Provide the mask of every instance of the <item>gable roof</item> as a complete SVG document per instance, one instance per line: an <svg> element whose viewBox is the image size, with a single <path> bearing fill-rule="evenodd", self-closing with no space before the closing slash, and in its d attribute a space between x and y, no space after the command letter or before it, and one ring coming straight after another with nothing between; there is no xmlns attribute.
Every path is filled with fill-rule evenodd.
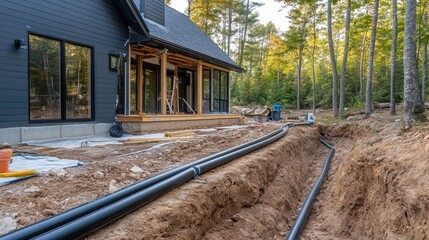
<svg viewBox="0 0 429 240"><path fill-rule="evenodd" d="M140 16L140 12L134 4L132 0L112 0L113 4L114 3L124 20L129 26L140 34L144 35L148 35L149 31L146 25L143 20Z"/></svg>
<svg viewBox="0 0 429 240"><path fill-rule="evenodd" d="M168 6L165 6L165 26L160 25L148 19L144 18L143 13L142 16L149 31L149 38L154 42L169 48L173 48L175 51L179 50L193 57L197 57L205 61L237 71L243 71L243 69L239 66L215 43L193 22L185 15Z"/></svg>

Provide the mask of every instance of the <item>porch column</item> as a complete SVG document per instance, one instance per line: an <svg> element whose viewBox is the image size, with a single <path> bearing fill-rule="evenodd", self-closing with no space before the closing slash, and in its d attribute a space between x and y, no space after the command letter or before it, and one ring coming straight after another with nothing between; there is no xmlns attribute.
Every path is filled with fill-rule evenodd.
<svg viewBox="0 0 429 240"><path fill-rule="evenodd" d="M143 96L142 98L143 92L143 61L142 56L138 55L137 56L138 63L137 70L137 74L138 72L137 79L137 91L136 89L137 95L137 113L139 116L142 112L142 104Z"/></svg>
<svg viewBox="0 0 429 240"><path fill-rule="evenodd" d="M167 54L165 53L161 55L161 85L160 83L161 89L161 94L160 92L161 98L161 105L160 103L161 111L160 111L163 115L167 114L166 96L167 94Z"/></svg>
<svg viewBox="0 0 429 240"><path fill-rule="evenodd" d="M198 114L202 114L203 110L203 66L201 61L198 62L197 75L197 104L198 108L197 110Z"/></svg>

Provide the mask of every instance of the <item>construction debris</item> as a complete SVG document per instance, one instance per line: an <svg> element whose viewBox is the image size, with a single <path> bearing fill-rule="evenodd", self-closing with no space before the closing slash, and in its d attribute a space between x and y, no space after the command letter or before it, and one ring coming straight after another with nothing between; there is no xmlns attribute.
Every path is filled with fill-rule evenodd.
<svg viewBox="0 0 429 240"><path fill-rule="evenodd" d="M153 138L135 139L128 139L124 141L122 141L122 143L127 144L135 144L152 143L164 142L175 141L185 141L194 140L194 138L186 137L178 137L172 138L174 137L167 137L165 138Z"/></svg>
<svg viewBox="0 0 429 240"><path fill-rule="evenodd" d="M182 130L182 131L166 132L164 136L167 137L179 137L188 136L192 136L196 135L194 131L195 130Z"/></svg>

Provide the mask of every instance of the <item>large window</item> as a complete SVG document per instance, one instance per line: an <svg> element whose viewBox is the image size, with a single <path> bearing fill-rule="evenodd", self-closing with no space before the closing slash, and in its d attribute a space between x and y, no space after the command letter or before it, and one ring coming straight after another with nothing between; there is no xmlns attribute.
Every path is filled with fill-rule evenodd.
<svg viewBox="0 0 429 240"><path fill-rule="evenodd" d="M59 120L92 119L92 60L92 49L87 47L67 42L30 34L29 37L29 64L30 98L30 120Z"/></svg>
<svg viewBox="0 0 429 240"><path fill-rule="evenodd" d="M213 73L213 107L212 111L217 112L228 112L228 90L229 92L228 85L228 74L229 73L218 70L214 70Z"/></svg>

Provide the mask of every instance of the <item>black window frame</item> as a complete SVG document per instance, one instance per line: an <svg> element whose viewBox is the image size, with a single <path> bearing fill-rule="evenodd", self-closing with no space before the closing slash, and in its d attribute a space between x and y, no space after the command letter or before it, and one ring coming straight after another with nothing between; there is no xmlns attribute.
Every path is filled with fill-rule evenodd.
<svg viewBox="0 0 429 240"><path fill-rule="evenodd" d="M27 51L28 87L28 118L30 124L35 123L57 123L78 122L95 121L95 65L95 61L94 46L79 42L67 40L52 36L35 32L29 31L27 35L28 49L30 49L30 35L32 35L58 41L60 42L60 61L61 71L60 75L61 77L60 81L61 97L61 119L31 119L31 108L30 103L31 99L30 94L31 89L30 78L30 50ZM90 79L91 87L90 95L91 102L90 106L91 108L91 118L86 118L66 119L66 99L67 95L66 80L66 64L65 47L66 43L82 46L90 49L91 58L90 61L91 65L90 72L91 81Z"/></svg>

